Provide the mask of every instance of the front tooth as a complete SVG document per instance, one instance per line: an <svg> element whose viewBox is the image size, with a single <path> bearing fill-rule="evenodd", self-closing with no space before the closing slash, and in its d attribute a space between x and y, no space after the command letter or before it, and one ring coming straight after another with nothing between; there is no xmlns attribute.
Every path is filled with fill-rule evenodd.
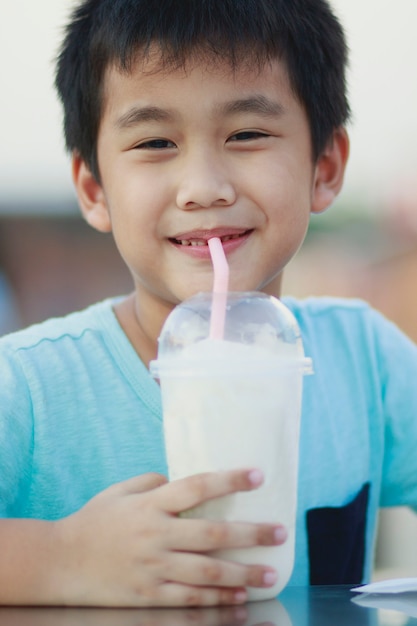
<svg viewBox="0 0 417 626"><path fill-rule="evenodd" d="M198 240L191 240L190 243L191 246L204 246L205 244L205 242Z"/></svg>

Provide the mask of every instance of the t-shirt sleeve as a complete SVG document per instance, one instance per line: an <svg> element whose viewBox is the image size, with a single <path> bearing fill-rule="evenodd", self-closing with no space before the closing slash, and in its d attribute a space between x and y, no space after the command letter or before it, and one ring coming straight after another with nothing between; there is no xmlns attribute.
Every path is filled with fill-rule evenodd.
<svg viewBox="0 0 417 626"><path fill-rule="evenodd" d="M16 353L2 343L0 350L0 517L13 517L18 515L17 511L24 509L24 502L27 496L27 487L30 478L32 466L33 432L33 422L32 405L27 383Z"/></svg>
<svg viewBox="0 0 417 626"><path fill-rule="evenodd" d="M417 510L417 346L393 324L374 311L378 367L380 372L382 400L385 414L384 447L384 455L380 506L395 506L408 505Z"/></svg>

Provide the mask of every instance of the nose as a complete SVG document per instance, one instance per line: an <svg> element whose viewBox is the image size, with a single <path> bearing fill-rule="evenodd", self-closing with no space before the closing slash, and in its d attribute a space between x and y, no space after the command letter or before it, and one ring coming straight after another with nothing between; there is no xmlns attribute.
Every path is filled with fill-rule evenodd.
<svg viewBox="0 0 417 626"><path fill-rule="evenodd" d="M177 191L177 205L180 209L187 210L202 208L229 206L235 202L236 198L236 192L230 176L221 161L203 151L201 154L190 154L183 165L180 177L180 181Z"/></svg>

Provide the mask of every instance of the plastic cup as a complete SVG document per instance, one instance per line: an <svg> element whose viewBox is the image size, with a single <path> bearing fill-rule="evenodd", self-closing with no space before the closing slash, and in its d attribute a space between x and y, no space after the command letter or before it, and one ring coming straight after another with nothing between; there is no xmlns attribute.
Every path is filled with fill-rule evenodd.
<svg viewBox="0 0 417 626"><path fill-rule="evenodd" d="M262 600L274 597L284 588L292 572L294 558L299 436L303 375L312 371L310 359L305 357L300 332L294 316L278 299L256 292L229 292L227 299L223 339L210 339L210 317L214 297L224 298L224 294L201 293L183 302L173 310L167 319L160 335L157 360L151 362L150 373L161 382L165 443L170 481L198 473L249 467L261 469L266 477L263 485L256 490L214 499L185 512L184 516L218 520L281 523L288 529L288 540L281 546L267 546L217 551L222 558L245 563L269 565L278 570L278 581L274 587L266 589L248 588L249 600Z"/></svg>

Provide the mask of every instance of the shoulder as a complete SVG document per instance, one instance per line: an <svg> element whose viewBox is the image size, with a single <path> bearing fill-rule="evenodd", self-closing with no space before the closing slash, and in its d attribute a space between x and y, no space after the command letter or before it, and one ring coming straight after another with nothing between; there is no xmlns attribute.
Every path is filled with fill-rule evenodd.
<svg viewBox="0 0 417 626"><path fill-rule="evenodd" d="M61 317L51 318L18 331L11 333L0 338L0 354L9 354L33 350L38 348L47 343L57 343L66 338L72 340L76 340L83 336L87 331L99 332L105 322L111 320L112 315L112 307L113 301L109 299L99 303L94 304L83 310L72 313Z"/></svg>
<svg viewBox="0 0 417 626"><path fill-rule="evenodd" d="M93 359L104 361L107 354L107 338L121 332L112 309L113 300L106 300L74 313L58 318L53 318L0 338L0 365L3 381L7 381L12 399L17 395L17 391L29 387L32 393L34 388L38 389L42 381L57 384L60 378L79 375Z"/></svg>
<svg viewBox="0 0 417 626"><path fill-rule="evenodd" d="M318 344L322 351L324 346L328 344L334 349L345 342L351 344L359 341L363 342L367 335L367 344L374 331L370 331L374 324L374 311L367 303L361 300L324 297L299 300L292 298L286 298L282 300L293 313L299 325L304 341L313 345Z"/></svg>
<svg viewBox="0 0 417 626"><path fill-rule="evenodd" d="M330 335L337 333L339 337L348 336L353 338L357 335L363 338L366 334L370 338L386 333L394 332L401 333L394 323L389 320L363 300L357 299L326 297L313 297L300 300L287 296L283 301L293 313L302 331L308 334Z"/></svg>
<svg viewBox="0 0 417 626"><path fill-rule="evenodd" d="M287 296L282 298L283 303L287 305L296 317L302 319L326 317L331 318L340 318L346 316L350 318L367 316L373 310L368 303L360 299L356 299L329 297L311 297L303 299L297 299L291 296Z"/></svg>
<svg viewBox="0 0 417 626"><path fill-rule="evenodd" d="M368 379L372 370L384 381L398 379L398 363L402 363L407 371L417 373L417 345L394 323L364 301L356 299L344 299L323 297L300 300L285 297L283 301L293 313L299 325L307 355L314 355L316 362L320 361L340 371L350 372L354 369L367 373Z"/></svg>

